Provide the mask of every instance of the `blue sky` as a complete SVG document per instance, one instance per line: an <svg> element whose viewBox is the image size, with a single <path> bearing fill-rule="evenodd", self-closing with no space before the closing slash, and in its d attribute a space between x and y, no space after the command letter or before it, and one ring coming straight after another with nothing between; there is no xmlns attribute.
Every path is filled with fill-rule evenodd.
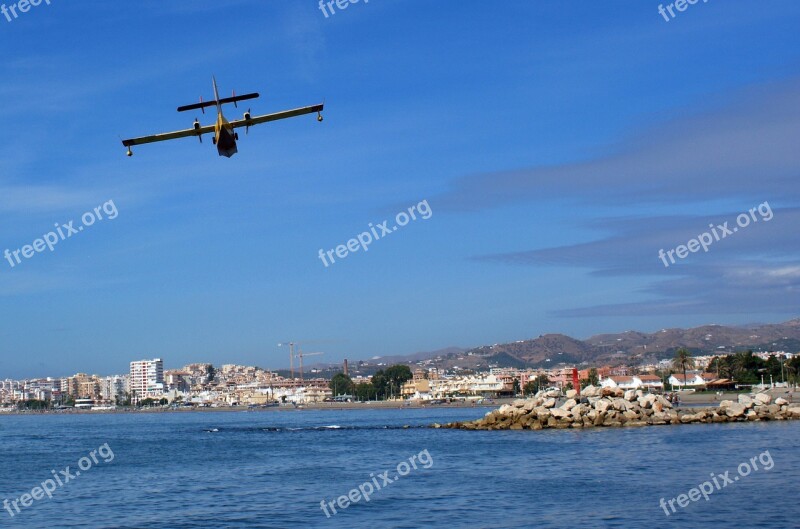
<svg viewBox="0 0 800 529"><path fill-rule="evenodd" d="M73 2L51 0L9 22L0 17L0 117L6 125L0 148L0 251L18 249L64 223L112 199L120 213L15 266L0 260L0 378L126 371L130 360L161 356L172 368L194 361L286 367L286 352L277 342L305 339L329 361L510 341L557 331L584 338L598 332L791 319L798 316L800 179L800 3L713 1L694 5L668 23L658 14L656 1L562 4L511 0L496 8L485 3L374 0L351 5L326 19L314 1ZM210 98L213 73L223 93L259 91L263 97L250 103L254 115L326 101L325 122L307 116L257 127L240 140L238 156L219 158L208 138L202 146L193 138L140 147L127 159L119 138L187 128L196 117L209 124L214 116L175 112L175 107ZM656 255L767 200L775 215L665 269ZM327 268L316 256L425 199L431 205L431 219L418 220ZM230 107L225 112L233 120L244 110Z"/></svg>

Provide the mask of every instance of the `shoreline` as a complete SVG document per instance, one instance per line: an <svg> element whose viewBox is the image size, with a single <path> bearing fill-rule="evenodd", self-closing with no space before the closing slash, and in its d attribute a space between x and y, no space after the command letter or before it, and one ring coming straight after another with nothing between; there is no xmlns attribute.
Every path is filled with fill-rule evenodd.
<svg viewBox="0 0 800 529"><path fill-rule="evenodd" d="M197 413L208 412L221 413L244 412L294 412L328 410L422 409L474 408L490 409L513 403L518 398L501 398L478 404L474 402L462 401L432 404L425 401L377 401L355 402L322 402L299 405L285 404L274 406L250 408L246 406L232 406L169 408L120 408L112 410L81 410L77 409L57 410L17 410L0 412L0 417L9 416L68 415L136 414L185 413ZM716 406L724 400L737 401L739 395L744 394L737 392L724 392L720 395L713 393L688 393L680 395L680 403L676 404L675 408L697 409L701 407ZM774 398L782 397L790 403L795 402L793 390L785 388L776 388L766 392Z"/></svg>
<svg viewBox="0 0 800 529"><path fill-rule="evenodd" d="M0 417L7 416L71 415L142 414L202 413L207 412L219 413L246 412L250 413L265 412L295 412L329 410L331 411L344 410L406 409L438 409L463 408L492 409L513 402L513 398L495 399L490 403L479 404L468 402L460 402L433 404L422 402L400 401L337 402L313 403L295 406L291 405L285 405L249 408L245 406L231 406L172 408L153 408L131 409L122 408L111 410L79 410L75 409L59 410L17 410L5 412L0 412Z"/></svg>

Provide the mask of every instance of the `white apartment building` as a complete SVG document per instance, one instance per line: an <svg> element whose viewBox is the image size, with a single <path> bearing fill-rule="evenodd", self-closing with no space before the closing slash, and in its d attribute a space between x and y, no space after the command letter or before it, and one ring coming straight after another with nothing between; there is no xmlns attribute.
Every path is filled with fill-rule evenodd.
<svg viewBox="0 0 800 529"><path fill-rule="evenodd" d="M115 375L111 376L107 376L101 380L101 395L104 401L115 403L117 398L123 399L127 390L128 384L128 377L124 375Z"/></svg>
<svg viewBox="0 0 800 529"><path fill-rule="evenodd" d="M154 359L150 360L143 360L131 362L130 367L129 388L135 402L150 397L156 398L161 396L164 391L164 372L162 359Z"/></svg>

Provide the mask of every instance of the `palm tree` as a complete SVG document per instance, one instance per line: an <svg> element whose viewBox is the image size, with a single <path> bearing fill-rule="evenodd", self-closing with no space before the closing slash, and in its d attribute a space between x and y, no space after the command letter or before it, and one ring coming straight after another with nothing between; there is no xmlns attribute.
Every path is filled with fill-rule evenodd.
<svg viewBox="0 0 800 529"><path fill-rule="evenodd" d="M742 382L744 378L748 378L746 376L748 371L749 363L748 352L739 352L734 355L732 362L732 368L733 374L737 381Z"/></svg>
<svg viewBox="0 0 800 529"><path fill-rule="evenodd" d="M686 374L687 368L694 368L695 364L694 360L689 351L684 348L680 348L676 353L672 363L675 369L682 369L683 375L683 382L685 387L686 381Z"/></svg>

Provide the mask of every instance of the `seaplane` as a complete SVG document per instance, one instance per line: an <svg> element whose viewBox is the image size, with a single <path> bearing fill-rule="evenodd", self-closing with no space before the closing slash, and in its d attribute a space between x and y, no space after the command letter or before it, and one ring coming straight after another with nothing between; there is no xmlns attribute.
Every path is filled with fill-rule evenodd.
<svg viewBox="0 0 800 529"><path fill-rule="evenodd" d="M132 146L176 139L186 137L197 136L201 144L203 135L213 133L212 142L217 148L219 155L229 158L238 152L237 143L239 136L235 129L244 127L247 134L250 127L260 124L303 115L316 113L318 122L323 122L322 110L325 104L319 104L257 116L252 116L249 109L243 114L243 119L228 121L223 114L222 105L233 103L238 109L238 102L259 98L259 93L251 93L237 96L234 90L231 97L220 98L216 80L212 75L214 94L214 101L204 101L200 96L200 102L176 108L178 112L182 112L200 109L204 115L207 107L216 107L217 113L217 119L214 125L203 126L196 117L192 128L178 131L122 140L123 146L127 147L127 156L133 156Z"/></svg>

